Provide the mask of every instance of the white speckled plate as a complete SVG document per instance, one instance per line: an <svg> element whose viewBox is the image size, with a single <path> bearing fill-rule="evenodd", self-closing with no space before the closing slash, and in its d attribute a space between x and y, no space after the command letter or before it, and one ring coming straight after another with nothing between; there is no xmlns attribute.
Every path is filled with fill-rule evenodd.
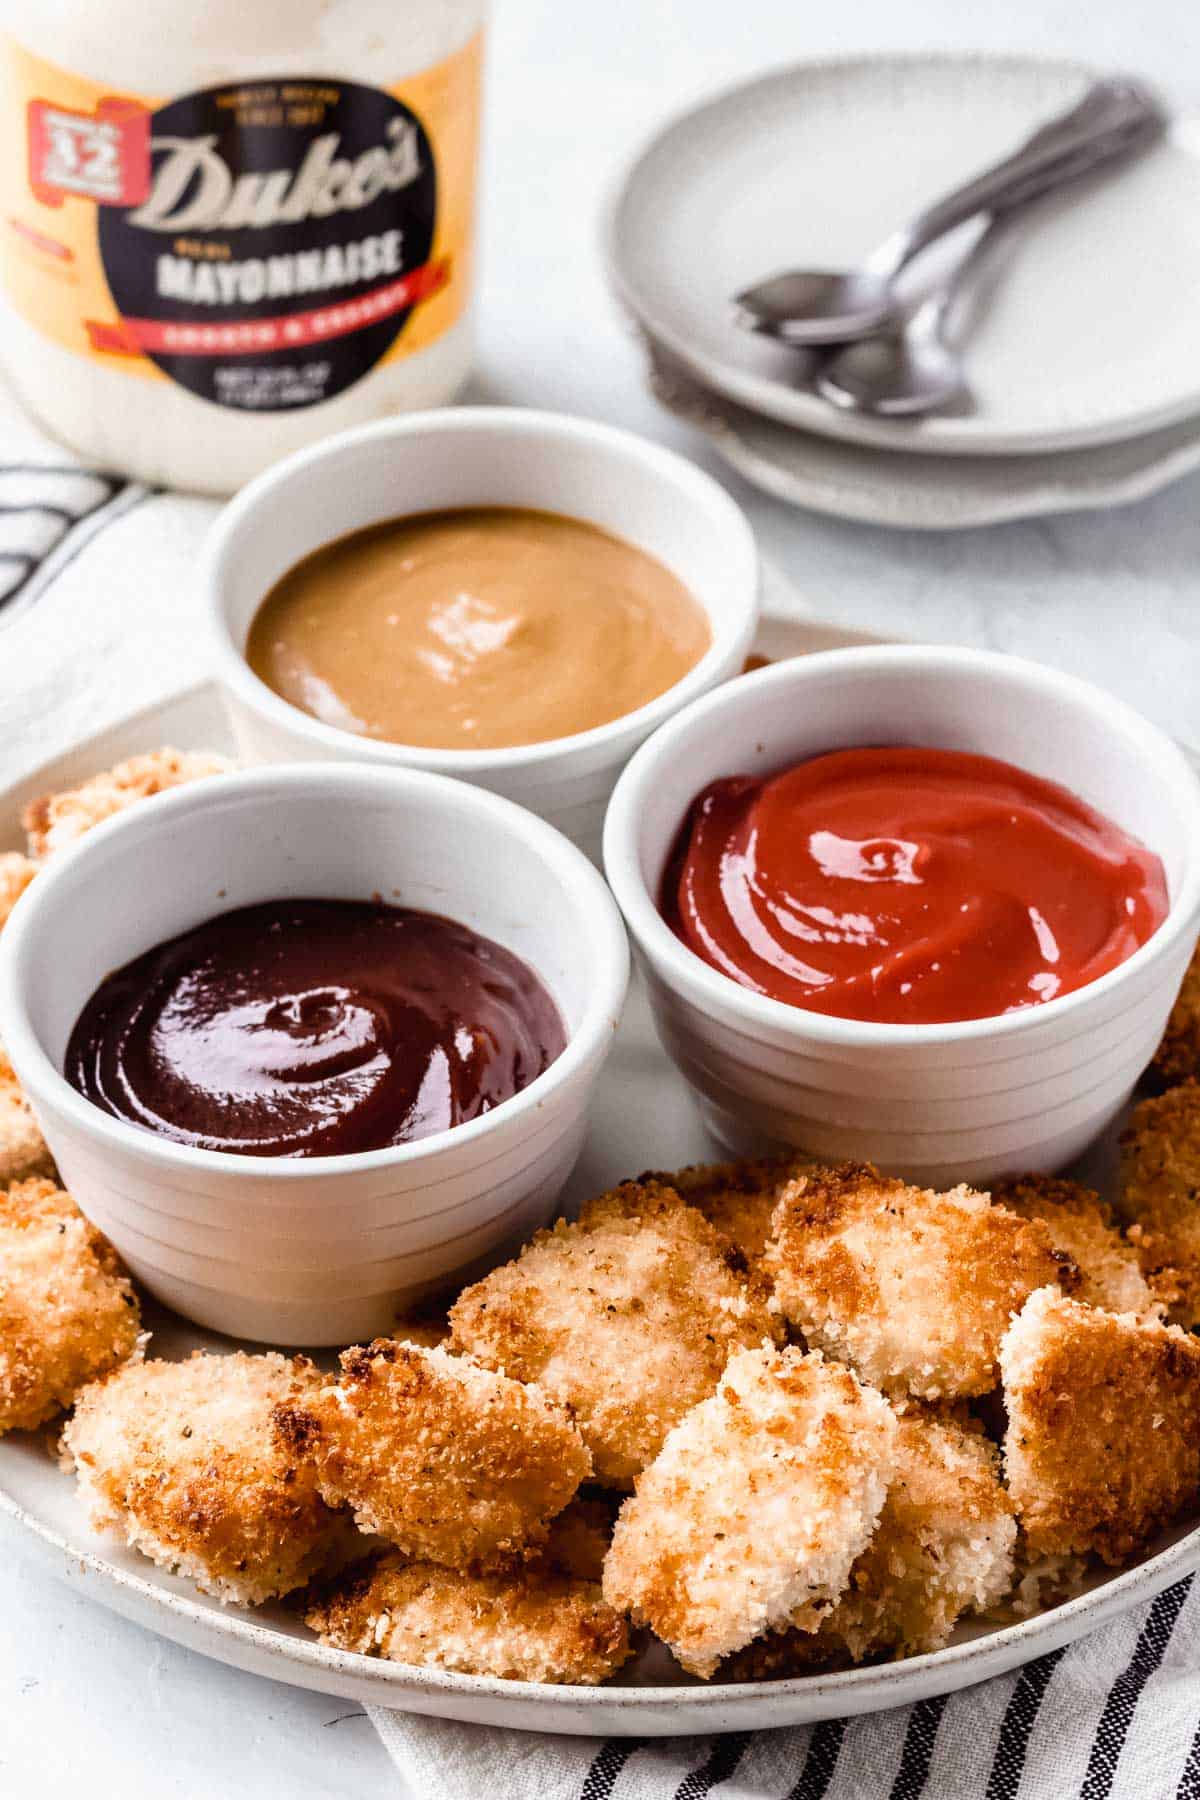
<svg viewBox="0 0 1200 1800"><path fill-rule="evenodd" d="M1029 517L1114 507L1140 501L1200 467L1200 417L1133 438L1050 455L966 457L914 452L899 458L888 450L832 440L766 418L698 384L675 357L646 340L651 386L658 400L684 422L704 433L723 459L756 487L786 502L837 517L904 530L960 530Z"/></svg>
<svg viewBox="0 0 1200 1800"><path fill-rule="evenodd" d="M1200 412L1200 127L1187 122L1135 163L1042 202L1021 224L966 349L975 409L911 422L876 420L831 408L805 387L805 356L742 332L734 323L730 296L780 267L850 267L920 206L1010 149L1038 124L1079 96L1090 72L1079 64L1021 57L917 54L858 57L796 64L724 93L670 123L647 145L625 177L609 214L608 265L617 292L644 328L706 386L760 414L818 434L887 449L962 455L1038 453L1106 442L1163 426Z"/></svg>
<svg viewBox="0 0 1200 1800"><path fill-rule="evenodd" d="M392 1663L324 1648L283 1605L251 1610L222 1606L86 1525L72 1483L53 1461L54 1430L0 1439L0 1512L40 1548L47 1569L112 1610L195 1650L260 1675L368 1703L475 1722L564 1733L648 1737L774 1727L877 1710L970 1685L1035 1658L1095 1628L1200 1567L1200 1521L1184 1521L1140 1565L1104 1580L1072 1602L1003 1629L971 1626L942 1652L836 1675L725 1686L688 1681L662 1649L643 1655L606 1688L556 1687L463 1676ZM567 1198L578 1200L645 1166L679 1166L711 1154L682 1083L661 1055L641 990L636 983L613 1055L600 1082L591 1131ZM218 691L206 685L138 715L81 745L0 796L0 849L19 846L18 812L26 797L96 771L125 756L170 742L182 748L231 748ZM818 622L766 622L757 648L775 659L864 640ZM174 1357L198 1347L236 1348L151 1308L154 1354ZM1108 1152L1102 1146L1090 1177L1103 1182Z"/></svg>

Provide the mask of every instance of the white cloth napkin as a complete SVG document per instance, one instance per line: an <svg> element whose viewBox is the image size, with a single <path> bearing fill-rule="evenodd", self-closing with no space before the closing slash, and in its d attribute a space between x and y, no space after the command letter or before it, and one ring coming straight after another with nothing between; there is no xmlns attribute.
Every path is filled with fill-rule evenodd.
<svg viewBox="0 0 1200 1800"><path fill-rule="evenodd" d="M1200 1587L1186 1582L1068 1649L984 1685L894 1712L807 1728L678 1740L586 1739L511 1732L371 1708L369 1713L415 1800L702 1800L921 1800L1200 1800ZM128 712L196 682L207 670L195 571L202 536L217 508L211 501L161 493L88 468L43 436L0 389L0 776L7 781ZM767 610L801 617L807 609L779 573L768 572Z"/></svg>

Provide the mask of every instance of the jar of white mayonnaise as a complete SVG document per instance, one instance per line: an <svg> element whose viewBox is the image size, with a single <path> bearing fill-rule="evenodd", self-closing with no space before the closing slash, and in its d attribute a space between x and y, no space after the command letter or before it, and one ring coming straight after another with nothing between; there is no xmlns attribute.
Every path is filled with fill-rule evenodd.
<svg viewBox="0 0 1200 1800"><path fill-rule="evenodd" d="M3 304L0 356L20 398L49 431L90 461L149 483L226 494L278 457L340 428L381 415L441 404L453 397L468 373L482 34L486 0L4 0L0 87L0 232Z"/></svg>

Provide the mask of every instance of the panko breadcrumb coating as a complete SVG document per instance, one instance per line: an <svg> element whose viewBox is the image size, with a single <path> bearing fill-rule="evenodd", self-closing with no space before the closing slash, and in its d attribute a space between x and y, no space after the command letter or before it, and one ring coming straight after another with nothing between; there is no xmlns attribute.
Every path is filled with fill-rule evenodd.
<svg viewBox="0 0 1200 1800"><path fill-rule="evenodd" d="M1200 946L1198 946L1186 971L1180 991L1170 1015L1166 1029L1151 1066L1153 1072L1161 1081L1171 1084L1193 1077L1200 1077Z"/></svg>
<svg viewBox="0 0 1200 1800"><path fill-rule="evenodd" d="M54 1169L52 1159L18 1079L4 1050L0 1046L0 1188L14 1181L36 1175L50 1175Z"/></svg>
<svg viewBox="0 0 1200 1800"><path fill-rule="evenodd" d="M1200 1343L1178 1328L1132 1315L1113 1315L1069 1299L1055 1288L1043 1288L1029 1299L1003 1339L1000 1358L1009 1423L1004 1448L1007 1481L1032 1556L1093 1553L1113 1565L1143 1549L1154 1534L1200 1496Z"/></svg>
<svg viewBox="0 0 1200 1800"><path fill-rule="evenodd" d="M190 1577L199 1588L223 1600L254 1605L305 1585L344 1536L344 1527L320 1498L312 1471L277 1443L271 1428L272 1407L300 1397L316 1385L317 1375L308 1360L276 1354L196 1354L181 1362L150 1361L126 1368L85 1390L63 1434L63 1452L76 1468L80 1493L96 1527L120 1530L128 1543L160 1565Z"/></svg>
<svg viewBox="0 0 1200 1800"><path fill-rule="evenodd" d="M721 1232L744 1257L749 1268L755 1268L761 1259L771 1230L772 1213L785 1185L801 1171L809 1159L793 1155L713 1165L694 1165L672 1173L659 1172L641 1176L641 1183L655 1182L672 1188Z"/></svg>
<svg viewBox="0 0 1200 1800"><path fill-rule="evenodd" d="M1121 1141L1121 1180L1119 1205L1143 1272L1156 1297L1166 1305L1172 1321L1187 1327L1200 1326L1200 1081L1190 1080L1136 1106Z"/></svg>
<svg viewBox="0 0 1200 1800"><path fill-rule="evenodd" d="M733 1356L715 1395L701 1402L674 1428L620 1513L604 1572L604 1595L611 1605L650 1627L692 1673L708 1677L725 1658L773 1627L791 1622L810 1629L845 1588L852 1568L876 1527L895 1465L898 1421L888 1403L843 1367L812 1353L766 1347Z"/></svg>
<svg viewBox="0 0 1200 1800"><path fill-rule="evenodd" d="M566 1506L590 1472L589 1455L570 1417L543 1393L438 1349L383 1339L341 1353L341 1377L274 1411L277 1440L314 1472L326 1501L349 1505L360 1528L383 1536L405 1553L457 1568L491 1563L543 1540L548 1522Z"/></svg>
<svg viewBox="0 0 1200 1800"><path fill-rule="evenodd" d="M1153 1314L1157 1304L1142 1273L1136 1248L1121 1237L1112 1209L1095 1192L1071 1180L1032 1173L997 1186L991 1194L994 1202L1026 1219L1040 1219L1050 1231L1054 1249L1071 1260L1079 1276L1069 1284L1072 1298L1110 1311Z"/></svg>
<svg viewBox="0 0 1200 1800"><path fill-rule="evenodd" d="M26 805L21 821L28 837L29 854L36 861L43 861L59 853L99 823L139 801L191 781L226 772L233 766L228 758L211 752L184 752L168 747L130 758L111 769L96 775L74 789L41 797Z"/></svg>
<svg viewBox="0 0 1200 1800"><path fill-rule="evenodd" d="M928 1399L984 1394L995 1385L998 1345L1012 1315L1034 1289L1058 1279L1060 1268L1045 1225L1017 1218L964 1185L944 1194L918 1189L866 1165L847 1164L802 1175L786 1187L776 1210L765 1262L775 1281L775 1299L789 1323L803 1332L808 1344L853 1365L865 1379L888 1392Z"/></svg>
<svg viewBox="0 0 1200 1800"><path fill-rule="evenodd" d="M589 1203L577 1224L559 1223L535 1236L519 1257L465 1290L451 1310L452 1344L520 1380L535 1382L571 1410L591 1452L597 1481L625 1489L658 1452L668 1431L695 1403L713 1393L730 1354L776 1333L765 1294L754 1292L731 1262L729 1243L672 1189L653 1182L629 1183Z"/></svg>
<svg viewBox="0 0 1200 1800"><path fill-rule="evenodd" d="M609 1678L631 1654L627 1623L604 1600L598 1584L558 1572L541 1560L489 1573L466 1573L425 1561L409 1562L393 1551L354 1571L316 1597L304 1617L327 1645L409 1664L438 1667L461 1673L546 1683L597 1684Z"/></svg>
<svg viewBox="0 0 1200 1800"><path fill-rule="evenodd" d="M79 1212L70 1197L50 1180L33 1179L11 1185L0 1193L0 1432L36 1428L72 1403L80 1389L134 1356L140 1346L140 1321L136 1297L109 1244Z"/></svg>
<svg viewBox="0 0 1200 1800"><path fill-rule="evenodd" d="M29 858L19 852L2 852L0 856L0 930L4 926L17 902L38 872L37 865Z"/></svg>
<svg viewBox="0 0 1200 1800"><path fill-rule="evenodd" d="M518 1681L576 1681L590 1684L606 1680L631 1654L628 1625L600 1594L600 1579L612 1534L613 1514L602 1501L576 1499L550 1523L549 1535L535 1555L488 1572L466 1573L429 1562L410 1562L397 1550L388 1551L318 1587L304 1618L327 1644L366 1655Z"/></svg>

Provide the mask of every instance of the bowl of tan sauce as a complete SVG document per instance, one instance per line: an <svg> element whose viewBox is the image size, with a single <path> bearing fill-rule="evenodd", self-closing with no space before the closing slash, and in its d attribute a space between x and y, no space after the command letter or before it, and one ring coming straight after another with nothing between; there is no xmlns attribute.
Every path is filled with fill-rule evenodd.
<svg viewBox="0 0 1200 1800"><path fill-rule="evenodd" d="M670 689L698 664L713 642L708 615L677 576L650 554L585 520L525 507L466 507L397 518L347 535L309 555L277 581L253 619L245 650L250 668L276 695L329 726L381 741L438 749L495 750L571 737L633 713Z"/></svg>
<svg viewBox="0 0 1200 1800"><path fill-rule="evenodd" d="M251 762L328 758L432 769L478 783L538 812L594 854L608 797L624 762L654 729L691 700L741 670L757 623L758 559L745 517L721 487L685 460L627 433L581 420L488 407L418 415L346 432L279 464L248 487L223 513L209 540L204 573L228 708L243 757Z"/></svg>

